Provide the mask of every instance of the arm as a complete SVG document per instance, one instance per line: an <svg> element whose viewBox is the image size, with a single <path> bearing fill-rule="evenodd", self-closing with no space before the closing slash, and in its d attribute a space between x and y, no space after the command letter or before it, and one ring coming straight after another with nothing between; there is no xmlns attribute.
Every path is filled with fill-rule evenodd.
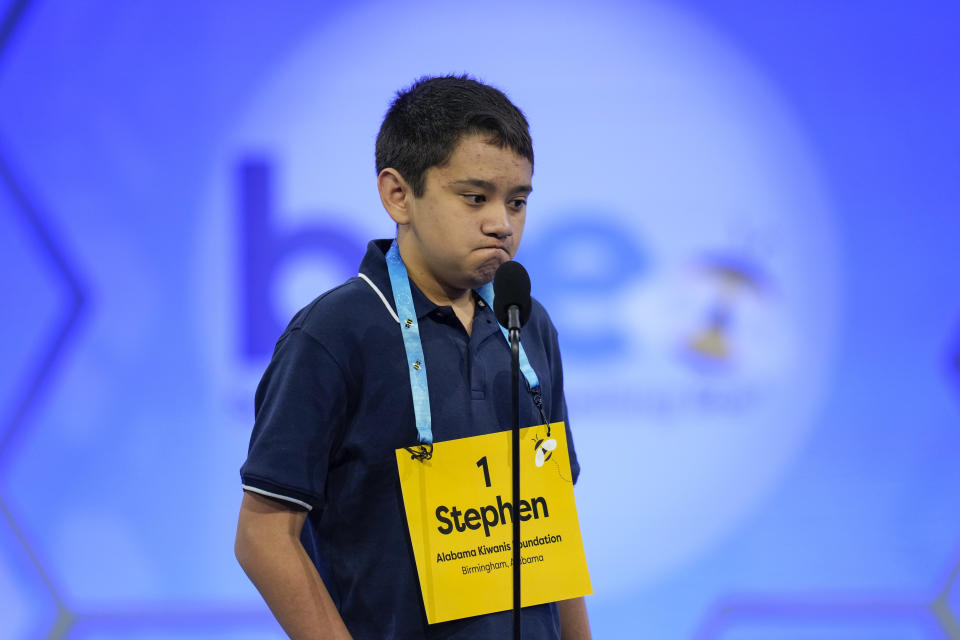
<svg viewBox="0 0 960 640"><path fill-rule="evenodd" d="M591 636L584 597L567 600L557 602L561 624L562 640L591 640Z"/></svg>
<svg viewBox="0 0 960 640"><path fill-rule="evenodd" d="M235 554L242 568L254 584L289 637L295 640L343 640L351 637L313 563L302 546L299 535L306 518L306 512L292 509L278 501L245 491L241 507L235 545Z"/></svg>

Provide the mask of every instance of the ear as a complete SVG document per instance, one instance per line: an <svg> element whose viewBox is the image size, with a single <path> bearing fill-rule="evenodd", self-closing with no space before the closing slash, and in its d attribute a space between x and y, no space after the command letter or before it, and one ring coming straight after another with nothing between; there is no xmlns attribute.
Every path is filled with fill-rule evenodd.
<svg viewBox="0 0 960 640"><path fill-rule="evenodd" d="M387 168L380 172L377 179L378 188L382 204L392 219L399 225L408 224L410 220L409 203L414 197L412 190L403 177L395 169Z"/></svg>

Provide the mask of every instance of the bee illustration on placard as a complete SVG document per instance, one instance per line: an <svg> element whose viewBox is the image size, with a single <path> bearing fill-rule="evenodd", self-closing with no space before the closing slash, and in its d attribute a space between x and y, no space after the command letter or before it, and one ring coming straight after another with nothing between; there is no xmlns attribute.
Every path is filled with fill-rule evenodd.
<svg viewBox="0 0 960 640"><path fill-rule="evenodd" d="M557 446L557 442L554 438L538 438L535 445L535 464L537 467L541 467L553 456L553 451Z"/></svg>

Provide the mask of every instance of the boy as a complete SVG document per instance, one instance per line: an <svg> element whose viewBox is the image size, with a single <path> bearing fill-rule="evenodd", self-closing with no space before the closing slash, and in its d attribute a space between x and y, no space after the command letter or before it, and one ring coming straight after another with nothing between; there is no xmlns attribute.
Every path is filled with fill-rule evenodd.
<svg viewBox="0 0 960 640"><path fill-rule="evenodd" d="M247 461L241 470L244 493L236 541L237 558L291 638L511 638L512 612L507 610L428 626L406 523L394 451L420 442L441 441L496 432L511 424L510 354L488 302L476 291L491 281L498 267L515 256L523 230L533 168L533 150L525 117L501 92L467 77L424 78L396 97L381 126L376 145L377 184L383 205L398 227L396 240L371 241L357 277L320 296L296 315L280 339L255 396L256 418ZM520 336L540 384L538 394L521 400L521 426L567 420L556 331L543 308L534 301L532 313ZM590 637L582 598L523 609L524 638L577 638ZM417 403L401 325L413 326L415 319L422 356L413 366L427 382L423 402ZM580 470L567 432L574 480ZM410 282L406 311L397 295Z"/></svg>

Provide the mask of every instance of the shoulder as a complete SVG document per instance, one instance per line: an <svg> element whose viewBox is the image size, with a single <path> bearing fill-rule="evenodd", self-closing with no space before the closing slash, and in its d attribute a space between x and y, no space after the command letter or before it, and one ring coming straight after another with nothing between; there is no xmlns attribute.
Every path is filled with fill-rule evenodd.
<svg viewBox="0 0 960 640"><path fill-rule="evenodd" d="M389 326L396 322L381 299L369 284L359 277L353 277L342 284L318 296L294 315L281 338L298 330L316 341L329 347L334 344L341 343L353 336L362 336L364 331L374 326Z"/></svg>
<svg viewBox="0 0 960 640"><path fill-rule="evenodd" d="M530 317L528 320L527 325L538 334L546 338L555 339L557 331L549 314L544 306L535 298L531 298L532 305Z"/></svg>
<svg viewBox="0 0 960 640"><path fill-rule="evenodd" d="M333 371L338 370L341 379L353 384L363 378L363 367L359 365L358 354L376 352L384 348L396 324L379 297L365 281L355 277L320 295L296 313L276 343L271 361L261 383L279 377L292 376L302 383L311 381L328 384Z"/></svg>
<svg viewBox="0 0 960 640"><path fill-rule="evenodd" d="M559 360L560 351L559 346L558 332L546 308L536 299L532 298L531 314L521 333L522 339L528 343L534 342L540 344L549 361Z"/></svg>

